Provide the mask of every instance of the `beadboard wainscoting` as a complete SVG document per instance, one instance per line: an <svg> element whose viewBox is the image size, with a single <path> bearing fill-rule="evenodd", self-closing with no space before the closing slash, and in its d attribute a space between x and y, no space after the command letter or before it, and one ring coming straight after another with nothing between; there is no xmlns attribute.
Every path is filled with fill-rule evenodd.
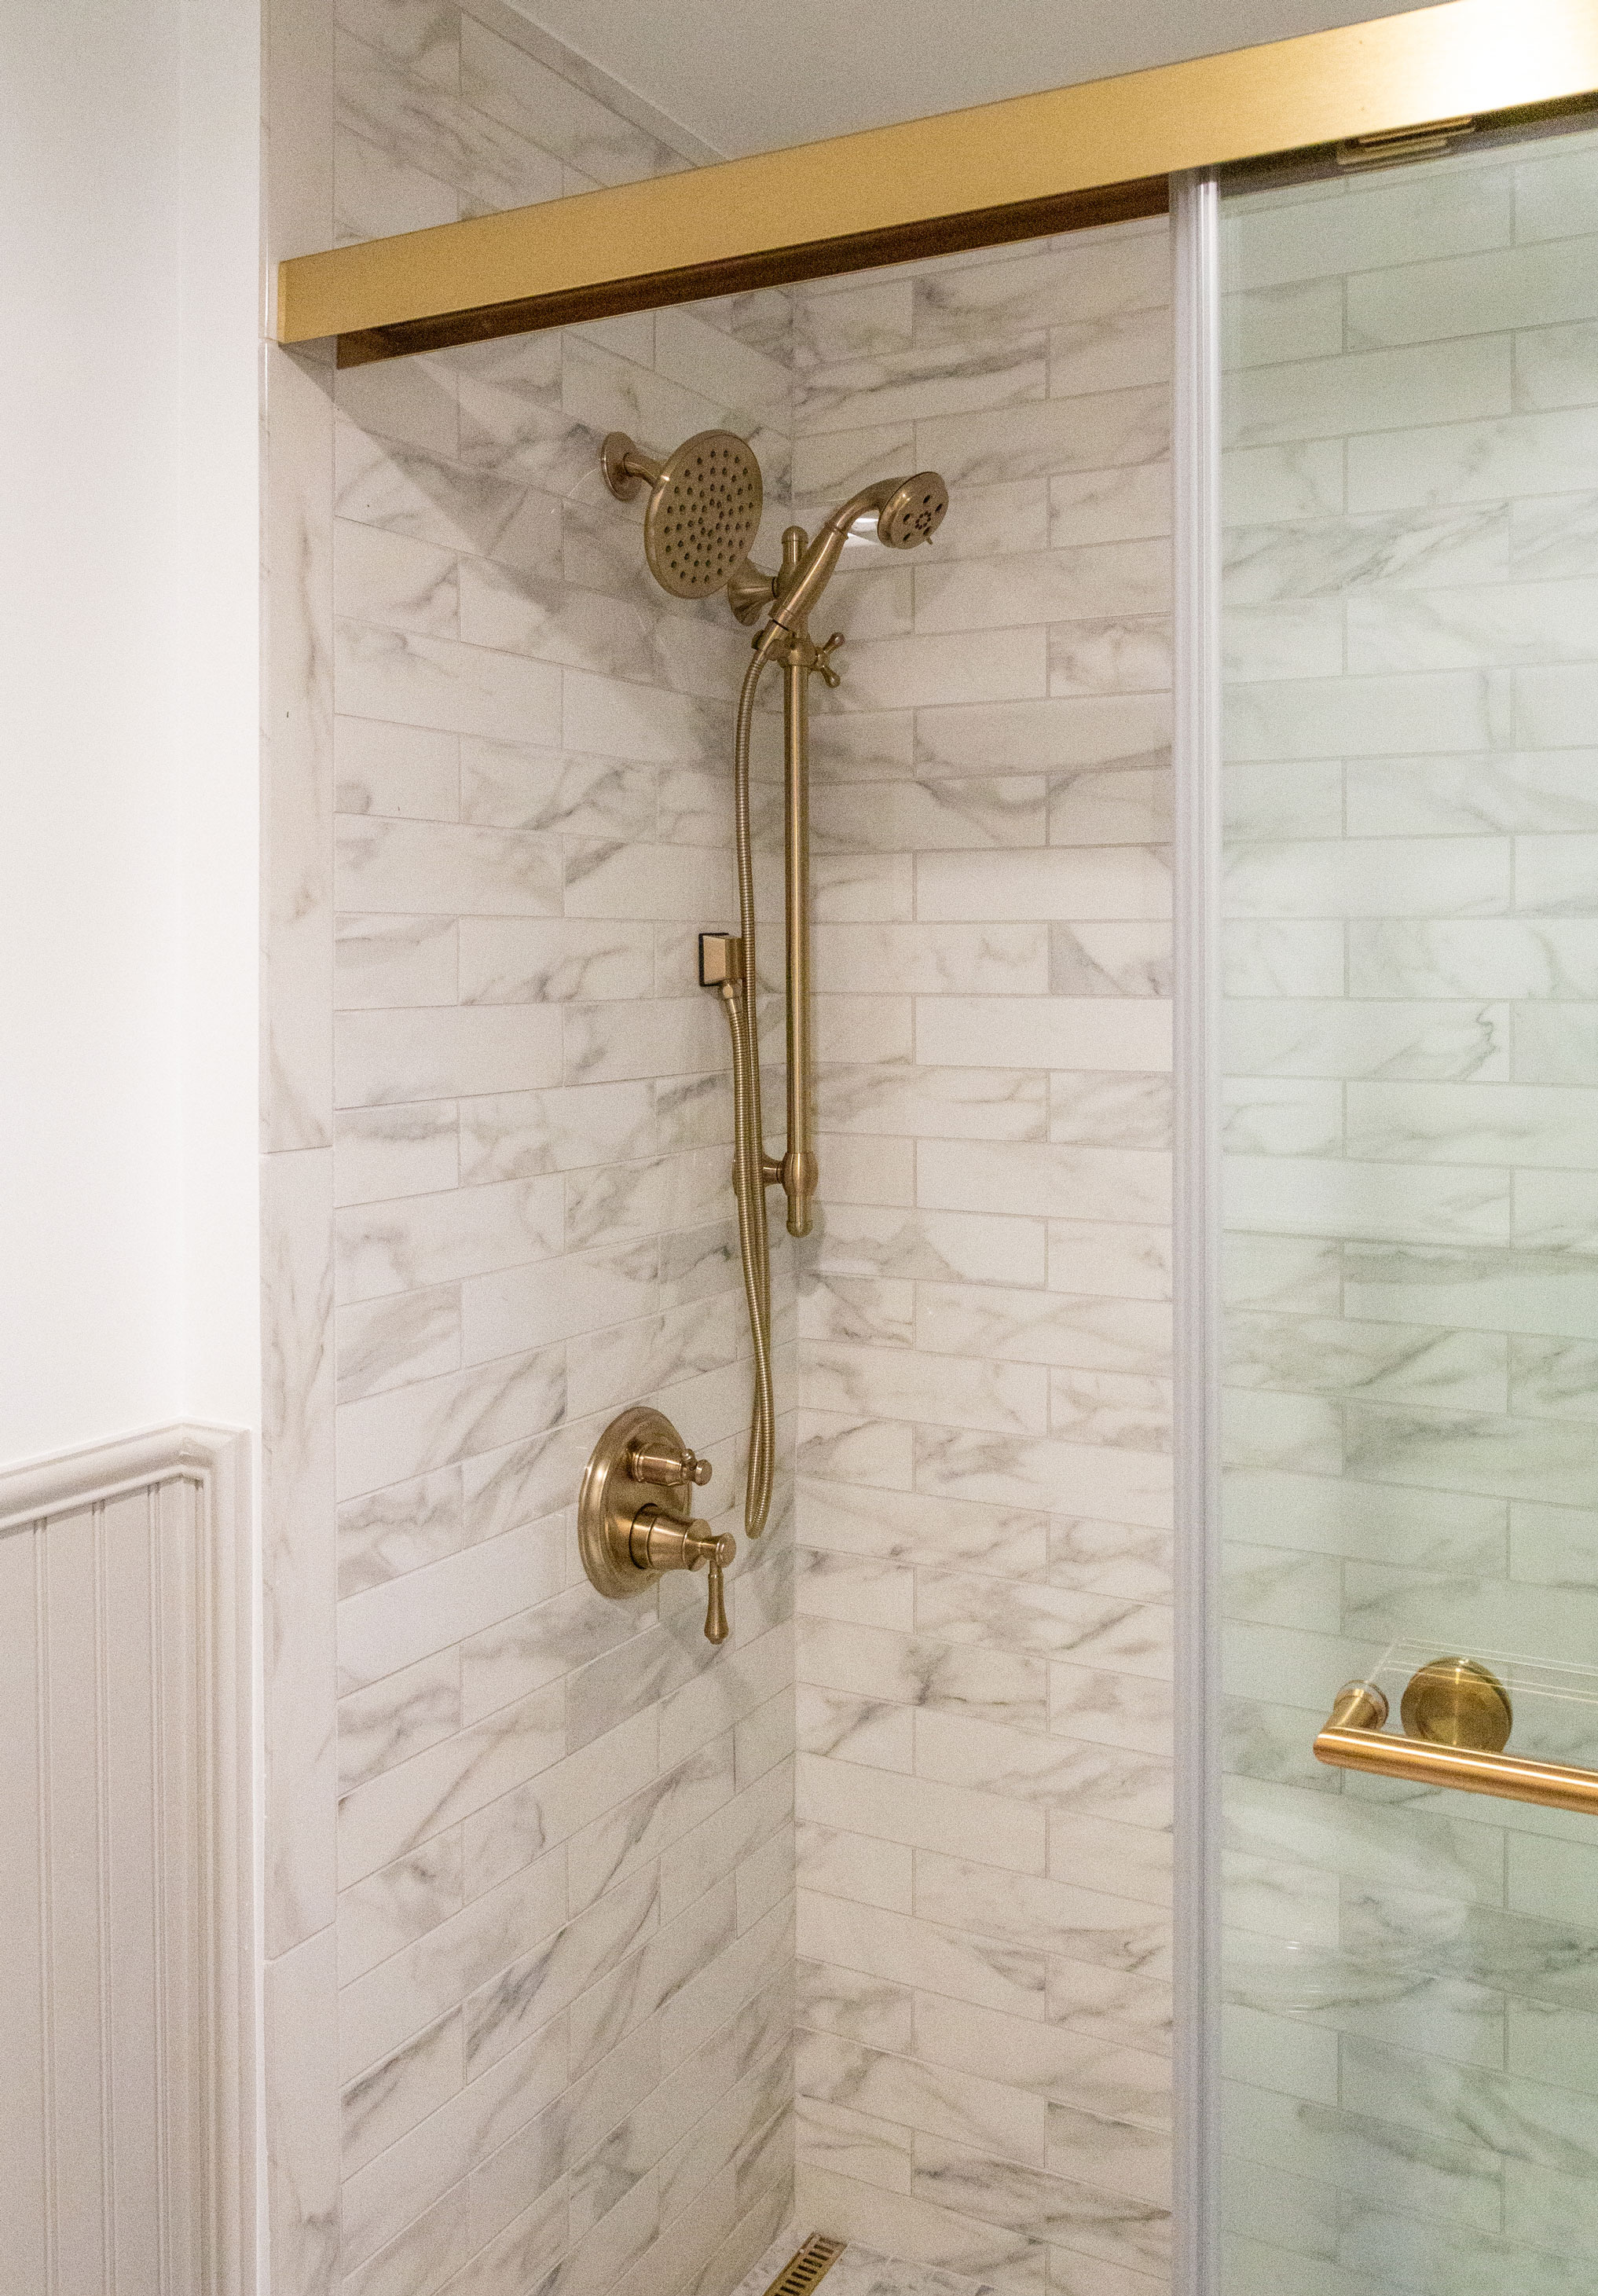
<svg viewBox="0 0 1598 2296"><path fill-rule="evenodd" d="M226 1430L176 1426L0 1473L0 1952L5 1965L0 2070L0 2277L27 2296L68 2296L113 2285L160 2296L244 2296L254 2285L254 2095L250 1999L250 1650L243 1562L249 1528L248 1439Z"/></svg>

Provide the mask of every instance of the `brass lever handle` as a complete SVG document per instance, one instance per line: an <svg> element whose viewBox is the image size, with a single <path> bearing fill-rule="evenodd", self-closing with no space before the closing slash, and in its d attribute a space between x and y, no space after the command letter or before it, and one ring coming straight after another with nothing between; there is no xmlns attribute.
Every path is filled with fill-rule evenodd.
<svg viewBox="0 0 1598 2296"><path fill-rule="evenodd" d="M709 1599L704 1635L715 1644L726 1640L728 1629L725 1603L724 1571L736 1554L736 1541L731 1533L714 1533L707 1522L694 1519L685 1522L669 1516L651 1504L640 1508L633 1520L627 1545L635 1568L659 1572L681 1569L696 1570L702 1562L709 1564Z"/></svg>

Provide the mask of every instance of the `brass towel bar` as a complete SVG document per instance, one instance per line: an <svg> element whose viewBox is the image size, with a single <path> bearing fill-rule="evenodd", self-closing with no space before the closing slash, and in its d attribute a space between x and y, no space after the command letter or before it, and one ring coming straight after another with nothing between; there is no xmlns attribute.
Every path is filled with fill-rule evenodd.
<svg viewBox="0 0 1598 2296"><path fill-rule="evenodd" d="M1326 1765L1553 1808L1598 1814L1598 1772L1507 1753L1503 1749L1512 1715L1506 1693L1489 1673L1471 1660L1435 1660L1414 1677L1403 1698L1405 1736L1389 1735L1382 1728L1389 1710L1385 1694L1373 1684L1353 1681L1339 1692L1327 1723L1314 1741L1314 1756Z"/></svg>

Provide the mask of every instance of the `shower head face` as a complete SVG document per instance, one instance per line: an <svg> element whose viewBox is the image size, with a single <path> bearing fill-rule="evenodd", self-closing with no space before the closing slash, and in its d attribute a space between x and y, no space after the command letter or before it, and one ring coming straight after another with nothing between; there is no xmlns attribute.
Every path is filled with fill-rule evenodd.
<svg viewBox="0 0 1598 2296"><path fill-rule="evenodd" d="M930 540L947 512L949 500L947 487L937 472L922 472L901 482L881 509L877 524L878 539L889 547L906 548Z"/></svg>
<svg viewBox="0 0 1598 2296"><path fill-rule="evenodd" d="M707 430L687 439L665 460L653 484L645 516L644 537L646 558L656 580L670 594L685 598L706 598L722 590L747 556L760 525L764 489L758 459L745 439L725 430Z"/></svg>

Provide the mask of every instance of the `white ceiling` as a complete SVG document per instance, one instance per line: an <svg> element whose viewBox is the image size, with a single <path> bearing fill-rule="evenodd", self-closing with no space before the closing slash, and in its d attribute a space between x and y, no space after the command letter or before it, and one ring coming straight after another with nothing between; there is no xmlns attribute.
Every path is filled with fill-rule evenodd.
<svg viewBox="0 0 1598 2296"><path fill-rule="evenodd" d="M1371 0L795 0L791 7L764 0L515 0L521 12L719 152L736 156L1205 53L1220 52L1405 10Z"/></svg>

